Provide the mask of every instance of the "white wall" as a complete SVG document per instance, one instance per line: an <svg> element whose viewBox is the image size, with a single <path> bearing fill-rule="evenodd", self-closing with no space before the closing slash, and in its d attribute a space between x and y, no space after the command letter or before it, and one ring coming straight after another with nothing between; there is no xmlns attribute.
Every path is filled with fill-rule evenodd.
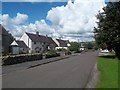
<svg viewBox="0 0 120 90"><path fill-rule="evenodd" d="M18 45L15 40L10 44L13 45L17 45L18 47Z"/></svg>
<svg viewBox="0 0 120 90"><path fill-rule="evenodd" d="M86 49L81 47L80 50L83 51Z"/></svg>
<svg viewBox="0 0 120 90"><path fill-rule="evenodd" d="M69 48L67 47L55 47L55 50L59 49L63 49L62 48L67 50Z"/></svg>
<svg viewBox="0 0 120 90"><path fill-rule="evenodd" d="M32 51L32 41L31 40L25 32L21 38L19 39L25 42L24 43L29 47L30 50L29 51L30 54Z"/></svg>
<svg viewBox="0 0 120 90"><path fill-rule="evenodd" d="M46 46L42 43L38 42L37 41L35 45L33 41L32 43L32 52L35 53L36 53L36 50L34 50L38 47L39 48L39 52L41 52L42 53L44 49L44 46ZM40 49L41 49L41 50L40 51Z"/></svg>
<svg viewBox="0 0 120 90"><path fill-rule="evenodd" d="M37 46L40 50L41 47L41 51L39 52L43 52L43 49L44 51L47 45L48 44L46 42L45 44L38 42L37 41L35 45L34 42L30 39L26 33L24 33L22 37L21 36L20 40L24 41L26 45L30 48L29 53L36 53L35 49ZM55 48L55 45L49 44L48 45L50 45L50 47Z"/></svg>
<svg viewBox="0 0 120 90"><path fill-rule="evenodd" d="M60 43L55 39L53 39L54 42L59 46L60 46Z"/></svg>

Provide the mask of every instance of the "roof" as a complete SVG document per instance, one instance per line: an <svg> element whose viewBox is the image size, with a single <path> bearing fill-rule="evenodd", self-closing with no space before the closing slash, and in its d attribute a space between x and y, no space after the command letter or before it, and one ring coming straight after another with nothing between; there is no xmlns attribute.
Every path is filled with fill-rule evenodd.
<svg viewBox="0 0 120 90"><path fill-rule="evenodd" d="M60 44L61 47L67 47L68 41L59 39L56 39Z"/></svg>
<svg viewBox="0 0 120 90"><path fill-rule="evenodd" d="M0 23L0 35L3 35L8 36L13 38L12 34L10 32L9 34L9 30L8 32Z"/></svg>
<svg viewBox="0 0 120 90"><path fill-rule="evenodd" d="M20 41L16 40L16 44L17 43L19 47L24 48L28 48L26 44L22 41Z"/></svg>
<svg viewBox="0 0 120 90"><path fill-rule="evenodd" d="M35 34L27 33L26 31L26 33L32 41L37 42L41 42L50 43L54 43L55 45L55 43L52 39L51 37L44 36Z"/></svg>
<svg viewBox="0 0 120 90"><path fill-rule="evenodd" d="M0 23L0 35L9 35L8 31L6 31L6 30Z"/></svg>

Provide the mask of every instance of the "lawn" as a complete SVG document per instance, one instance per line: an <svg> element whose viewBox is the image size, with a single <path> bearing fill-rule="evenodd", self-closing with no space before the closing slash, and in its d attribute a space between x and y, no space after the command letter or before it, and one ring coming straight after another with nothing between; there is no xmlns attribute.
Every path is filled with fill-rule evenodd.
<svg viewBox="0 0 120 90"><path fill-rule="evenodd" d="M120 61L118 59L109 57L108 58L102 57L100 57L97 59L98 69L100 72L100 77L98 82L96 86L96 88L118 88L118 63L120 63Z"/></svg>

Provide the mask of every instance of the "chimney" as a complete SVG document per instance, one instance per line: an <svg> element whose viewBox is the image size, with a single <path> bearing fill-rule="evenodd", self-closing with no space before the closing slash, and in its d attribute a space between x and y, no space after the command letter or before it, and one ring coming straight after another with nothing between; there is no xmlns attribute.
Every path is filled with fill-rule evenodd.
<svg viewBox="0 0 120 90"><path fill-rule="evenodd" d="M37 30L36 35L39 35L39 32Z"/></svg>

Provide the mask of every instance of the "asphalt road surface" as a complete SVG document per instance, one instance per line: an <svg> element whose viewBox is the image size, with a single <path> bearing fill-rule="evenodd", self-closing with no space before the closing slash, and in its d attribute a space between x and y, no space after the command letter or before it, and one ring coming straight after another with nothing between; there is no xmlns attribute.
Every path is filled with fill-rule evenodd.
<svg viewBox="0 0 120 90"><path fill-rule="evenodd" d="M86 86L90 73L94 66L96 62L96 58L98 54L98 52L86 52L86 53L75 56L73 56L69 58L54 62L43 65L28 69L20 70L13 72L5 74L2 76L3 84L2 82L3 88L84 88Z"/></svg>
<svg viewBox="0 0 120 90"><path fill-rule="evenodd" d="M2 72L0 72L0 76L1 74L7 74L7 73L11 73L12 72L20 70L27 69L28 67L33 66L38 64L43 64L43 63L50 62L50 61L54 61L62 58L67 58L71 56L60 56L60 57L49 58L49 59L42 59L43 60L29 61L29 62L19 63L20 64L8 65L8 66L2 66ZM71 55L72 56L72 55Z"/></svg>

